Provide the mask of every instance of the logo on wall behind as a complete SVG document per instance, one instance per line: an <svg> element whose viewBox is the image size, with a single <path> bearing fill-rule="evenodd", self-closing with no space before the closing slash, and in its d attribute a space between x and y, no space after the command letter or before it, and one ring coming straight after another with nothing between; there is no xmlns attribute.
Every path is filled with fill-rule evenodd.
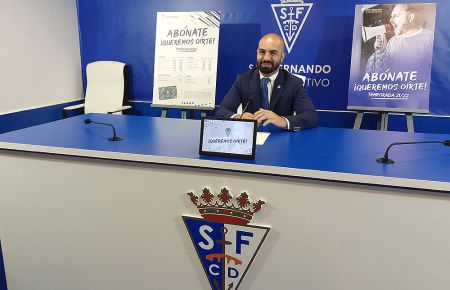
<svg viewBox="0 0 450 290"><path fill-rule="evenodd" d="M260 211L264 201L250 202L248 194L244 192L234 199L227 189L223 188L216 197L205 187L200 197L191 192L187 193L191 201L196 207L203 218L198 218L183 216L184 221L200 260L213 290L233 290L238 288L271 228L261 226L247 225L252 219L254 213Z"/></svg>
<svg viewBox="0 0 450 290"><path fill-rule="evenodd" d="M273 12L277 21L278 25L286 46L288 53L290 53L306 20L313 5L313 3L306 3L302 0L281 0L281 4L271 4Z"/></svg>

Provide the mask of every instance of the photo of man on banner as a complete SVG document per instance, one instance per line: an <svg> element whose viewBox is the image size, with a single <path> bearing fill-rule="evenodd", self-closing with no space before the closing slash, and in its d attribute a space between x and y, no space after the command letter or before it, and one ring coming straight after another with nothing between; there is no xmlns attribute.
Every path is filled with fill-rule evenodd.
<svg viewBox="0 0 450 290"><path fill-rule="evenodd" d="M396 4L391 13L390 24L386 30L394 35L388 39L385 33L376 35L374 45L375 52L370 57L367 62L366 69L367 72L382 72L389 69L395 71L407 71L413 69L419 69L425 65L432 53L434 32L424 27L427 21L423 21L423 11L420 4Z"/></svg>
<svg viewBox="0 0 450 290"><path fill-rule="evenodd" d="M430 84L436 10L436 4L425 3L407 4L356 5L352 53L352 60L350 76L348 102L348 109L360 110L414 113L429 113L429 106Z"/></svg>

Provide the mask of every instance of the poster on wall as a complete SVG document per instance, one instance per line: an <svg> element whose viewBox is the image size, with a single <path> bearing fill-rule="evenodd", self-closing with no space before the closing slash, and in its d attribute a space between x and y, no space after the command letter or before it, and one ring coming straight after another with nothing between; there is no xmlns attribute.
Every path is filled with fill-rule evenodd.
<svg viewBox="0 0 450 290"><path fill-rule="evenodd" d="M168 108L199 109L210 110L214 109L215 100L220 20L220 13L215 11L211 12L157 12L157 21L155 45L155 53L153 99L152 106Z"/></svg>
<svg viewBox="0 0 450 290"><path fill-rule="evenodd" d="M416 3L409 4L356 5L353 39L352 55L348 99L348 109L377 111L429 113L430 82L434 37L436 6L432 3Z"/></svg>

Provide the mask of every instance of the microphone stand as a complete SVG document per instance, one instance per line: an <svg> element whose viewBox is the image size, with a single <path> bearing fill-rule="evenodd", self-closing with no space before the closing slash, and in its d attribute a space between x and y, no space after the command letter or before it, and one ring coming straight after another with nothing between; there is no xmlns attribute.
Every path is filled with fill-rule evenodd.
<svg viewBox="0 0 450 290"><path fill-rule="evenodd" d="M428 141L408 142L397 142L393 143L387 147L386 151L383 157L379 158L376 159L377 162L386 164L390 164L394 163L394 161L388 157L389 150L394 146L398 145L402 145L407 144L405 145L416 144L442 144L446 146L450 146L450 140L445 140L443 141Z"/></svg>
<svg viewBox="0 0 450 290"><path fill-rule="evenodd" d="M242 119L245 112L246 112L248 105L249 107L250 102L254 101L253 100L253 96L254 95L250 96L245 106L242 111L241 115L239 119Z"/></svg>
<svg viewBox="0 0 450 290"><path fill-rule="evenodd" d="M102 124L111 126L111 127L113 130L113 136L107 139L110 141L121 141L122 139L122 138L116 135L116 132L114 126L110 124L106 124L102 123Z"/></svg>
<svg viewBox="0 0 450 290"><path fill-rule="evenodd" d="M90 124L92 123L97 124L106 125L111 127L113 131L113 136L107 139L109 141L121 141L122 139L122 138L116 135L116 132L114 126L112 124L99 122L92 121L91 119L85 119L84 122L86 124Z"/></svg>

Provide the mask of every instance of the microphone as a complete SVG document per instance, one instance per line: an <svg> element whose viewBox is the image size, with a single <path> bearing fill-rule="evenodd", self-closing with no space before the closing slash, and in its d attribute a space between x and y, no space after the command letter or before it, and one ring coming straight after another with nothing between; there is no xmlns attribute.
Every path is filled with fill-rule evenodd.
<svg viewBox="0 0 450 290"><path fill-rule="evenodd" d="M247 108L251 101L252 103L253 99L253 95L251 95L248 100L242 111L242 113L239 119L243 119L242 118Z"/></svg>
<svg viewBox="0 0 450 290"><path fill-rule="evenodd" d="M392 147L397 145L412 144L442 144L445 146L450 146L450 140L446 140L442 141L428 141L408 142L397 142L390 144L387 148L385 153L383 157L379 158L376 159L377 162L387 164L391 164L395 162L389 158L388 155L389 151Z"/></svg>
<svg viewBox="0 0 450 290"><path fill-rule="evenodd" d="M122 140L122 138L117 136L116 133L114 126L112 124L99 122L92 121L91 119L85 119L84 122L85 124L89 124L93 123L95 124L106 125L111 127L113 131L113 136L107 139L110 141L118 141Z"/></svg>

